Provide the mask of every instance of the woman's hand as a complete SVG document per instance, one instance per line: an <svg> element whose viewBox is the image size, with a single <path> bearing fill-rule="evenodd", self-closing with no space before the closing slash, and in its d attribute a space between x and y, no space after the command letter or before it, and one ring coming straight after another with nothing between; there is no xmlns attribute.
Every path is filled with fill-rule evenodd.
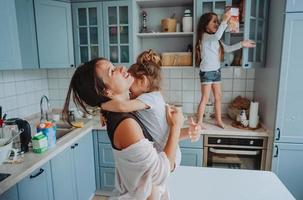
<svg viewBox="0 0 303 200"><path fill-rule="evenodd" d="M180 128L182 127L184 122L184 118L183 114L181 110L176 108L175 106L166 105L166 116L167 122L170 127L175 126L179 127Z"/></svg>
<svg viewBox="0 0 303 200"><path fill-rule="evenodd" d="M252 48L256 47L256 43L254 41L250 40L244 40L241 42L241 46L245 48Z"/></svg>
<svg viewBox="0 0 303 200"><path fill-rule="evenodd" d="M223 18L223 22L227 23L230 19L231 17L231 13L230 9L224 13Z"/></svg>

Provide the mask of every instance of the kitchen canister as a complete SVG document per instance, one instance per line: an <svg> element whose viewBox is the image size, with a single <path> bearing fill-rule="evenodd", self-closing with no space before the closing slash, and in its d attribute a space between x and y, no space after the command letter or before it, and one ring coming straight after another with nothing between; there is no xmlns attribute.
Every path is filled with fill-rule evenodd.
<svg viewBox="0 0 303 200"><path fill-rule="evenodd" d="M182 31L185 32L192 32L192 20L191 11L190 9L186 9L184 12L184 15L182 19Z"/></svg>

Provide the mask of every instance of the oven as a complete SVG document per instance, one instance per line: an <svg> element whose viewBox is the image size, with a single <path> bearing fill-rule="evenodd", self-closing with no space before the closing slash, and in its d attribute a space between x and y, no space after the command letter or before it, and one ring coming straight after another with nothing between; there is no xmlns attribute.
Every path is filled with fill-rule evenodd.
<svg viewBox="0 0 303 200"><path fill-rule="evenodd" d="M265 170L265 166L267 143L267 138L263 137L255 137L233 136L224 136L204 135L204 151L203 166L210 167L224 168L243 169L261 170Z"/></svg>

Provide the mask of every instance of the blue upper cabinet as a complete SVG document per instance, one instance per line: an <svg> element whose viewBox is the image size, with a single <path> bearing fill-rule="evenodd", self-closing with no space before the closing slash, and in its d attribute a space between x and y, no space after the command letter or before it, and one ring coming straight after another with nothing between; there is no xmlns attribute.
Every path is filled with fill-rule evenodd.
<svg viewBox="0 0 303 200"><path fill-rule="evenodd" d="M26 0L20 1L16 0L2 0L0 8L0 23L4 28L0 28L0 69L15 69L34 68L38 68L38 64L37 47L36 40L35 23L33 7L33 0Z"/></svg>
<svg viewBox="0 0 303 200"><path fill-rule="evenodd" d="M231 45L246 39L254 40L256 43L256 48L244 48L231 53L225 53L223 65L226 66L241 66L244 68L248 68L261 66L265 66L266 36L267 25L268 5L269 0L244 0L222 0L213 0L209 1L201 0L197 0L196 7L196 26L198 21L202 14L209 12L215 12L218 16L220 20L225 12L225 6L239 7L239 33L233 33L226 31L223 37L225 44Z"/></svg>
<svg viewBox="0 0 303 200"><path fill-rule="evenodd" d="M286 12L303 12L303 1L301 0L287 0L286 5Z"/></svg>
<svg viewBox="0 0 303 200"><path fill-rule="evenodd" d="M103 56L103 37L102 6L102 2L91 2L89 3L76 3L72 4L73 22L74 44L75 57L76 65L86 62L94 58L98 57Z"/></svg>
<svg viewBox="0 0 303 200"><path fill-rule="evenodd" d="M104 52L105 57L109 59L112 63L126 65L124 66L128 66L133 62L132 58L133 58L132 38L133 34L132 29L133 31L132 24L132 12L131 1L109 1L107 2L103 2L104 36L105 47Z"/></svg>
<svg viewBox="0 0 303 200"><path fill-rule="evenodd" d="M74 66L73 40L72 33L71 7L70 3L48 0L35 0L35 7L36 23L37 35L39 58L40 64L40 68L64 68Z"/></svg>

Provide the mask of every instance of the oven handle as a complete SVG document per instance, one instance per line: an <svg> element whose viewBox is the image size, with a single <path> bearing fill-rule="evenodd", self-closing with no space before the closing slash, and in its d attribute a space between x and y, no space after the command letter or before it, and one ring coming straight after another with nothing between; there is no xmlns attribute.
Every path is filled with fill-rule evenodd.
<svg viewBox="0 0 303 200"><path fill-rule="evenodd" d="M245 155L257 155L261 152L259 150L253 151L237 150L232 150L220 149L216 149L211 147L210 149L209 147L209 151L213 153L220 154L230 154Z"/></svg>

